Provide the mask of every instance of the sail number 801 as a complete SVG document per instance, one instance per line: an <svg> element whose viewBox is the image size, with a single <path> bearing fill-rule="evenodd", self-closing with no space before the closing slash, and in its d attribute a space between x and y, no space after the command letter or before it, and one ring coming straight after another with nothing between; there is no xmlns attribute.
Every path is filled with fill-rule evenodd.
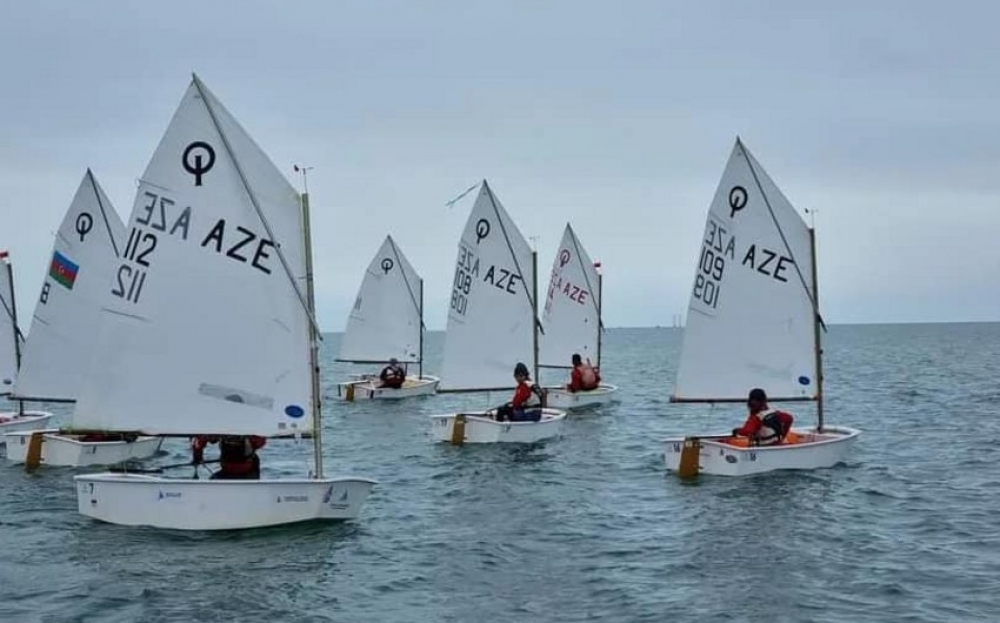
<svg viewBox="0 0 1000 623"><path fill-rule="evenodd" d="M721 287L720 283L724 273L725 265L725 260L723 256L715 253L712 249L705 245L702 250L695 282L693 294L694 298L713 308L717 307Z"/></svg>
<svg viewBox="0 0 1000 623"><path fill-rule="evenodd" d="M467 308L468 298L471 289L472 281L472 276L464 270L462 266L458 266L456 269L451 300L451 308L461 315L465 314Z"/></svg>

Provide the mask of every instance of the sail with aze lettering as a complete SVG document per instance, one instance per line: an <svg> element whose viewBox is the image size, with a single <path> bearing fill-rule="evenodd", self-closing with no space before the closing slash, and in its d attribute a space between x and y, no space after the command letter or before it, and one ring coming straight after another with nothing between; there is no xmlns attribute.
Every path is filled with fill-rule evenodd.
<svg viewBox="0 0 1000 623"><path fill-rule="evenodd" d="M12 272L7 251L0 251L0 395L7 395L11 393L18 374L18 350L23 344L15 321L16 317Z"/></svg>
<svg viewBox="0 0 1000 623"><path fill-rule="evenodd" d="M92 359L91 374L73 412L73 426L79 429L128 430L154 434L186 434L273 435L310 431L313 400L309 349L311 316L302 290L306 275L303 214L299 194L198 77L194 77L139 183L121 255L107 287L99 339Z"/></svg>
<svg viewBox="0 0 1000 623"><path fill-rule="evenodd" d="M422 322L421 300L422 280L391 237L387 237L369 265L349 316L338 360L356 362L387 362L392 357L403 363L415 363L420 361Z"/></svg>
<svg viewBox="0 0 1000 623"><path fill-rule="evenodd" d="M745 400L750 388L763 387L771 399L816 399L818 386L817 373L813 273L810 232L804 220L738 138L710 207L698 257L673 400L684 401Z"/></svg>
<svg viewBox="0 0 1000 623"><path fill-rule="evenodd" d="M532 250L487 183L484 181L460 239L451 292L442 374L442 390L464 390L512 388L515 384L512 373L517 361L533 367L535 336L535 286L533 273L534 259Z"/></svg>
<svg viewBox="0 0 1000 623"><path fill-rule="evenodd" d="M544 367L571 367L572 354L579 354L584 361L590 358L595 366L599 365L599 339L601 316L600 306L601 302L600 283L597 269L576 236L568 223L554 261L541 321L546 332L539 336L540 347L540 365Z"/></svg>
<svg viewBox="0 0 1000 623"><path fill-rule="evenodd" d="M19 398L71 401L76 399L82 387L99 330L105 294L125 239L123 222L89 168L83 177L57 233L41 292L35 310L14 393Z"/></svg>

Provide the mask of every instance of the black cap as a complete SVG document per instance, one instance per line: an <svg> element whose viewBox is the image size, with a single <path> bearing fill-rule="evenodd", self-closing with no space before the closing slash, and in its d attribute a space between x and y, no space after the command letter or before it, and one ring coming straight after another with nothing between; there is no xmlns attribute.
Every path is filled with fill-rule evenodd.
<svg viewBox="0 0 1000 623"><path fill-rule="evenodd" d="M530 378L530 374L526 365L522 362L518 362L514 369L514 375L518 375L528 377Z"/></svg>
<svg viewBox="0 0 1000 623"><path fill-rule="evenodd" d="M754 400L767 403L767 398L766 394L764 390L759 388L755 388L750 391L748 398L748 402Z"/></svg>

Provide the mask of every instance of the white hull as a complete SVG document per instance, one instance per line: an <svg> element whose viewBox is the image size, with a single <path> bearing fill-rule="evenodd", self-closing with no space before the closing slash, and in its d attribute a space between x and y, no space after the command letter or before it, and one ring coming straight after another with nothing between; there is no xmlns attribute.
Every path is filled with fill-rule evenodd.
<svg viewBox="0 0 1000 623"><path fill-rule="evenodd" d="M214 530L247 529L316 520L347 520L356 518L376 481L367 478L341 477L317 479L231 480L196 480L134 474L103 473L75 476L79 513L112 524L182 530Z"/></svg>
<svg viewBox="0 0 1000 623"><path fill-rule="evenodd" d="M593 406L608 404L617 399L618 386L606 384L600 384L598 388L594 390L574 392L567 391L564 386L547 388L547 404L550 408L570 410Z"/></svg>
<svg viewBox="0 0 1000 623"><path fill-rule="evenodd" d="M815 428L792 430L802 439L799 443L770 446L738 447L715 440L700 439L699 473L728 476L743 476L777 470L790 469L805 470L827 468L842 462L861 431L846 427L828 427L821 433L817 433ZM678 471L685 437L665 439L665 462L668 471Z"/></svg>
<svg viewBox="0 0 1000 623"><path fill-rule="evenodd" d="M44 434L41 449L41 463L52 466L75 467L118 464L130 460L141 460L153 457L158 452L163 438L146 436L137 438L135 442L117 441L87 442L80 441L80 436L66 435L53 431ZM7 451L7 460L17 463L25 463L32 432L6 433Z"/></svg>
<svg viewBox="0 0 1000 623"><path fill-rule="evenodd" d="M543 411L542 419L537 422L496 422L484 412L466 415L464 443L532 443L559 436L566 412L546 407ZM435 442L451 442L457 414L431 415L432 424L431 431Z"/></svg>
<svg viewBox="0 0 1000 623"><path fill-rule="evenodd" d="M6 443L7 439L3 436L7 433L25 431L33 431L45 429L53 414L47 412L33 411L26 411L22 414L14 413L0 413L0 444Z"/></svg>
<svg viewBox="0 0 1000 623"><path fill-rule="evenodd" d="M389 399L395 400L435 394L440 382L439 378L427 375L419 377L408 376L402 387L398 389L379 387L379 382L377 378L363 378L357 381L351 381L338 384L338 397L347 400ZM353 387L353 397L350 392Z"/></svg>

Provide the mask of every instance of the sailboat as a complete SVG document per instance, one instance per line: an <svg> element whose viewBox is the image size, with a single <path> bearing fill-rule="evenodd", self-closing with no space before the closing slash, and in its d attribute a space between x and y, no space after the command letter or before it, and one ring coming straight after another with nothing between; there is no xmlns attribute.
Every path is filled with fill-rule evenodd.
<svg viewBox="0 0 1000 623"><path fill-rule="evenodd" d="M35 310L29 335L23 350L22 364L11 397L25 401L71 402L80 392L99 326L103 298L124 241L124 225L92 173L88 168L56 235L50 263ZM35 468L39 462L54 466L106 465L152 457L160 448L161 438L146 435L130 441L119 436L107 436L98 442L84 436L61 433L58 428L6 434L7 460ZM37 448L29 464L28 449Z"/></svg>
<svg viewBox="0 0 1000 623"><path fill-rule="evenodd" d="M318 347L319 334L314 315L308 196L299 194L212 93L195 75L139 183L120 262L110 285L90 376L73 410L73 426L78 429L125 432L186 438L193 435L313 439L314 467L308 477L237 480L113 472L75 476L79 513L108 523L186 530L242 529L321 519L342 520L356 517L376 481L365 477L325 477L322 458Z"/></svg>
<svg viewBox="0 0 1000 623"><path fill-rule="evenodd" d="M590 361L599 369L601 364L602 302L602 276L579 241L571 225L567 223L552 269L542 320L545 331L540 338L540 368L571 369L571 357L578 353L583 361ZM548 404L552 408L571 409L605 404L614 400L618 387L603 382L594 390L571 392L564 385L547 388Z"/></svg>
<svg viewBox="0 0 1000 623"><path fill-rule="evenodd" d="M692 289L672 402L745 402L750 388L763 388L772 401L815 401L818 422L814 428L794 429L781 444L764 446L748 445L746 440L725 434L676 437L665 440L666 468L685 478L700 473L739 476L781 469L812 469L830 467L842 461L861 431L844 426L827 426L824 421L822 356L814 229L810 228L738 137L709 210Z"/></svg>
<svg viewBox="0 0 1000 623"><path fill-rule="evenodd" d="M418 371L416 375L408 375L401 388L380 387L379 376L360 375L355 379L338 384L338 395L351 402L359 396L366 399L396 399L434 394L441 379L423 374L424 325L423 320L423 281L391 237L387 236L367 269L348 320L338 361L371 364L384 364L395 358L400 364L416 364Z"/></svg>
<svg viewBox="0 0 1000 623"><path fill-rule="evenodd" d="M498 391L513 392L514 384L512 372L516 363L524 362L532 368L534 380L538 378L537 257L484 179L459 243L447 325L442 375L442 392L481 392ZM559 435L565 415L564 411L545 408L539 422L497 422L491 410L466 412L432 416L432 436L437 441L454 443L534 442Z"/></svg>
<svg viewBox="0 0 1000 623"><path fill-rule="evenodd" d="M18 323L14 287L13 268L7 251L0 251L0 396L10 396L19 373L24 342ZM49 412L25 410L23 401L18 401L16 411L0 413L0 443L6 443L5 433L21 431L32 431L44 428L53 415Z"/></svg>

